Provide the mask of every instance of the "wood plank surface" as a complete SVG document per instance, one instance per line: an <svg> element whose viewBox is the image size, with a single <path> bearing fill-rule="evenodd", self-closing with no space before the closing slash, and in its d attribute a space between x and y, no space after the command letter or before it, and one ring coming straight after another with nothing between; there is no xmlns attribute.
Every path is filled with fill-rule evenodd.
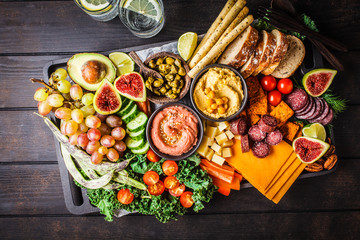
<svg viewBox="0 0 360 240"><path fill-rule="evenodd" d="M71 236L71 239L92 239L96 236L101 236L102 239L212 239L313 239L321 240L342 239L357 239L359 232L358 224L360 220L360 213L357 211L353 212L348 212L284 213L280 212L272 215L260 213L258 214L225 214L201 216L202 215L184 216L178 219L180 221L163 224L153 221L152 217L142 216L127 216L110 223L105 223L101 217L61 217L59 216L45 217L0 218L0 223L4 231L2 235L8 239L41 239L45 238L58 239L64 239L64 235ZM22 226L22 230L18 231L18 226Z"/></svg>

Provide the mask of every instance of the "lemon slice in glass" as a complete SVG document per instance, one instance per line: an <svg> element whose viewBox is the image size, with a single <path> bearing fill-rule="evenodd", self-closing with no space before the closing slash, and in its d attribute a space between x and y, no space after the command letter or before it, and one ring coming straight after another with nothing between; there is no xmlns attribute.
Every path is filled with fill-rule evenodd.
<svg viewBox="0 0 360 240"><path fill-rule="evenodd" d="M124 74L129 73L134 71L134 62L126 53L120 52L114 52L109 54L109 57L115 66L117 70L117 76L120 76Z"/></svg>
<svg viewBox="0 0 360 240"><path fill-rule="evenodd" d="M161 18L162 14L159 3L155 0L127 0L125 4L124 2L123 8L127 9L146 16L155 20L159 22Z"/></svg>
<svg viewBox="0 0 360 240"><path fill-rule="evenodd" d="M302 132L304 136L318 139L324 141L325 141L326 137L326 133L325 129L323 125L319 123L312 123L314 124L309 124L303 127Z"/></svg>
<svg viewBox="0 0 360 240"><path fill-rule="evenodd" d="M179 54L186 62L191 57L196 47L198 37L196 33L192 32L187 32L180 36L179 40L178 41L178 46L177 46Z"/></svg>
<svg viewBox="0 0 360 240"><path fill-rule="evenodd" d="M84 8L91 11L97 11L106 8L109 4L110 3L106 0L80 0L81 3Z"/></svg>

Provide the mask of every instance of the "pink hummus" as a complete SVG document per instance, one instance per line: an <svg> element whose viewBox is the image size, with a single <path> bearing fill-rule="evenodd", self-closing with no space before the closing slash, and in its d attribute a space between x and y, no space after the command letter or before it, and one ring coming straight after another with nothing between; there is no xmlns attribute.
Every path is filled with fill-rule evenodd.
<svg viewBox="0 0 360 240"><path fill-rule="evenodd" d="M189 111L183 107L177 106L172 106L164 109L157 114L153 120L151 132L151 136L153 143L161 152L169 155L178 156L183 154L187 152L197 143L198 127L198 121L196 117Z"/></svg>

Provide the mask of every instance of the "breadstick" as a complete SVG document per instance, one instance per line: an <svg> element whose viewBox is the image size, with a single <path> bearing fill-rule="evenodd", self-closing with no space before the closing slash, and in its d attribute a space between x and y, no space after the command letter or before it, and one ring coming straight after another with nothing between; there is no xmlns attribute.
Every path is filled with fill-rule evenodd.
<svg viewBox="0 0 360 240"><path fill-rule="evenodd" d="M217 17L215 21L213 22L211 26L208 30L206 34L203 38L199 45L197 47L193 54L194 57L195 55L208 39L212 32L214 32L220 23L228 13L233 6L237 0L228 0L224 7Z"/></svg>
<svg viewBox="0 0 360 240"><path fill-rule="evenodd" d="M230 32L223 40L219 42L211 48L211 50L207 53L205 57L198 62L195 67L191 69L188 73L188 77L189 75L193 79L197 73L203 68L207 65L211 63L213 59L220 55L218 53L222 53L228 45L229 44L243 31L250 25L253 21L254 20L252 15L249 15Z"/></svg>
<svg viewBox="0 0 360 240"><path fill-rule="evenodd" d="M191 60L188 67L192 68L205 56L216 43L217 41L226 29L234 19L243 7L245 6L246 2L245 0L238 0L234 5L228 13L223 20L218 26L213 33L209 33L211 34L207 40L204 44L194 56Z"/></svg>

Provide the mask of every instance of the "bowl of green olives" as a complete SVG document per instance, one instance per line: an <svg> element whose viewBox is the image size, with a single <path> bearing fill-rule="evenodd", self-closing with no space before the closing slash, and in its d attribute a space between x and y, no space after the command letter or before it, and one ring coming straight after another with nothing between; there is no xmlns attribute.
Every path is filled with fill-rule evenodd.
<svg viewBox="0 0 360 240"><path fill-rule="evenodd" d="M149 68L159 72L163 79L151 76L145 79L145 84L147 91L147 96L150 101L157 104L161 104L178 101L184 97L188 91L190 87L191 82L191 78L187 74L190 70L188 65L179 55L169 52L159 52L148 57L143 63Z"/></svg>

